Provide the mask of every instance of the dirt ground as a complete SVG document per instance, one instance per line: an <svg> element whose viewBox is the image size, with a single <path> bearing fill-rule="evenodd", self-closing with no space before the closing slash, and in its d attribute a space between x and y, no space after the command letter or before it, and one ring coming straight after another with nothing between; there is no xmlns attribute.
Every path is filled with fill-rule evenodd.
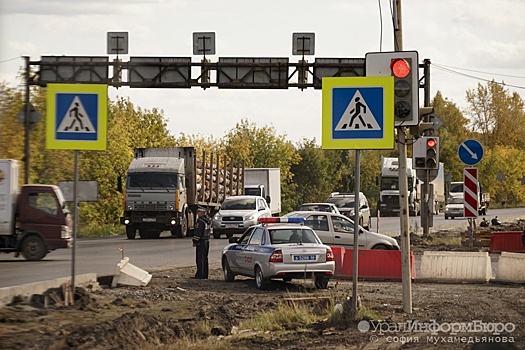
<svg viewBox="0 0 525 350"><path fill-rule="evenodd" d="M111 283L111 277L103 277L98 281L103 288L77 288L74 306L63 306L60 301L65 299L61 290L49 290L43 295L35 295L30 298L15 298L11 304L0 309L0 349L279 349L519 349L525 349L525 284L450 284L413 282L412 287L412 314L403 312L402 284L398 282L381 282L359 281L358 289L361 300L362 318L354 321L333 312L334 302L352 296L352 281L331 281L327 290L316 290L311 280L295 280L290 283L275 281L267 291L256 290L254 279L239 277L232 283L224 282L220 266L211 266L209 280L190 279L195 271L194 267L151 271L153 278L146 287L119 286L115 288L103 287ZM252 318L261 319L260 313L279 309L284 305L291 305L293 309L305 309L316 318L307 322L300 318L272 319L275 325L271 330L259 329L249 322ZM414 252L431 249L462 250L445 244L433 246L429 240L415 237L412 241ZM523 221L508 229L523 229ZM441 232L441 236L457 234Z"/></svg>

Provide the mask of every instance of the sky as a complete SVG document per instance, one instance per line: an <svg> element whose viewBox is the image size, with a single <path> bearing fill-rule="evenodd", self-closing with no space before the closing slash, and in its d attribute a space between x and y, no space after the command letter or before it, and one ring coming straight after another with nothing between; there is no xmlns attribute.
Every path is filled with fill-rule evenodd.
<svg viewBox="0 0 525 350"><path fill-rule="evenodd" d="M107 54L107 32L129 32L129 55L120 55L124 62L135 56L166 57L192 57L192 62L199 62L203 56L193 55L193 32L216 32L216 55L206 55L214 63L221 57L289 57L291 62L298 62L302 56L292 56L292 33L315 33L315 55L304 57L311 63L317 58L364 58L367 52L394 51L390 2L386 0L267 0L263 2L242 0L0 0L0 81L14 87L20 83L17 78L24 64L23 55L37 62L44 56L109 56L111 61L115 56ZM431 97L439 91L463 111L467 108L466 91L492 80L505 83L508 90L525 97L525 20L525 0L402 0L403 50L418 50L420 63L425 59L431 60ZM194 87L190 89L137 89L108 87L109 99L128 98L137 108L162 110L168 122L168 128L175 137L181 134L222 137L244 118L258 127L269 126L292 142L315 139L321 145L322 98L321 90L290 88L286 90L236 90Z"/></svg>

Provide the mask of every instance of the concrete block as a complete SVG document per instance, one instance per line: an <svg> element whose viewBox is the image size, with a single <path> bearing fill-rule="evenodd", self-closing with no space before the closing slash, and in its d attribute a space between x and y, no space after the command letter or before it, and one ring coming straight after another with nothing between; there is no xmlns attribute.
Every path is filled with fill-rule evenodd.
<svg viewBox="0 0 525 350"><path fill-rule="evenodd" d="M425 251L421 258L421 277L417 279L434 281L455 282L488 282L492 277L491 259L488 252L459 252L437 251Z"/></svg>
<svg viewBox="0 0 525 350"><path fill-rule="evenodd" d="M496 272L496 276L495 280L502 282L508 282L525 283L525 254L506 252L502 252L499 259Z"/></svg>
<svg viewBox="0 0 525 350"><path fill-rule="evenodd" d="M126 257L117 264L116 271L112 283L112 287L116 287L118 283L119 284L137 286L146 286L150 281L152 277L148 272L137 267L128 262L130 258Z"/></svg>

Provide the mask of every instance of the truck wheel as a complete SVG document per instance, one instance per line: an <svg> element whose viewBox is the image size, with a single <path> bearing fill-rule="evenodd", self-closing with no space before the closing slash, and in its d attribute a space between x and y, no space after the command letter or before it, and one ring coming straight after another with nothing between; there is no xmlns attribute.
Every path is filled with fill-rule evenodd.
<svg viewBox="0 0 525 350"><path fill-rule="evenodd" d="M47 252L46 246L40 237L36 236L30 236L25 238L21 246L21 252L23 256L26 260L35 261L40 260L46 256Z"/></svg>
<svg viewBox="0 0 525 350"><path fill-rule="evenodd" d="M217 233L213 232L213 238L216 239L220 239L221 234L219 233Z"/></svg>
<svg viewBox="0 0 525 350"><path fill-rule="evenodd" d="M229 240L229 238L233 237L233 233L226 233L226 236Z"/></svg>
<svg viewBox="0 0 525 350"><path fill-rule="evenodd" d="M131 226L126 226L126 232L127 238L131 240L135 239L136 235L136 231L135 227Z"/></svg>
<svg viewBox="0 0 525 350"><path fill-rule="evenodd" d="M183 238L187 236L188 227L187 216L185 215L184 214L181 220L181 225L177 226L172 230L171 229L171 234L178 238Z"/></svg>

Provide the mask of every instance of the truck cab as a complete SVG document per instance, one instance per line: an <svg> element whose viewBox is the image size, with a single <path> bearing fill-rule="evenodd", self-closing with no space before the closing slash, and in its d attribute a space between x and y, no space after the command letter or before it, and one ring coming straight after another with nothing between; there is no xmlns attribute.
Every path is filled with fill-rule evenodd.
<svg viewBox="0 0 525 350"><path fill-rule="evenodd" d="M399 187L399 164L397 158L387 157L382 157L381 177L377 181L380 186L380 196L378 206L381 216L400 216ZM416 170L412 168L412 159L407 159L407 166L406 171L408 190L408 208L410 216L415 216L419 214L420 210L420 196L421 186L416 174Z"/></svg>
<svg viewBox="0 0 525 350"><path fill-rule="evenodd" d="M67 248L71 247L72 220L62 192L58 186L52 185L39 185L33 184L25 185L19 188L19 168L17 160L9 159L0 159L0 252L8 253L13 252L17 255L21 253L26 260L40 260L46 256L49 251L61 248Z"/></svg>
<svg viewBox="0 0 525 350"><path fill-rule="evenodd" d="M0 251L20 253L27 260L41 260L51 251L58 249L71 247L72 219L60 189L53 185L24 185L16 196L16 204L13 218L12 227L9 231L2 231L0 235L1 246Z"/></svg>

